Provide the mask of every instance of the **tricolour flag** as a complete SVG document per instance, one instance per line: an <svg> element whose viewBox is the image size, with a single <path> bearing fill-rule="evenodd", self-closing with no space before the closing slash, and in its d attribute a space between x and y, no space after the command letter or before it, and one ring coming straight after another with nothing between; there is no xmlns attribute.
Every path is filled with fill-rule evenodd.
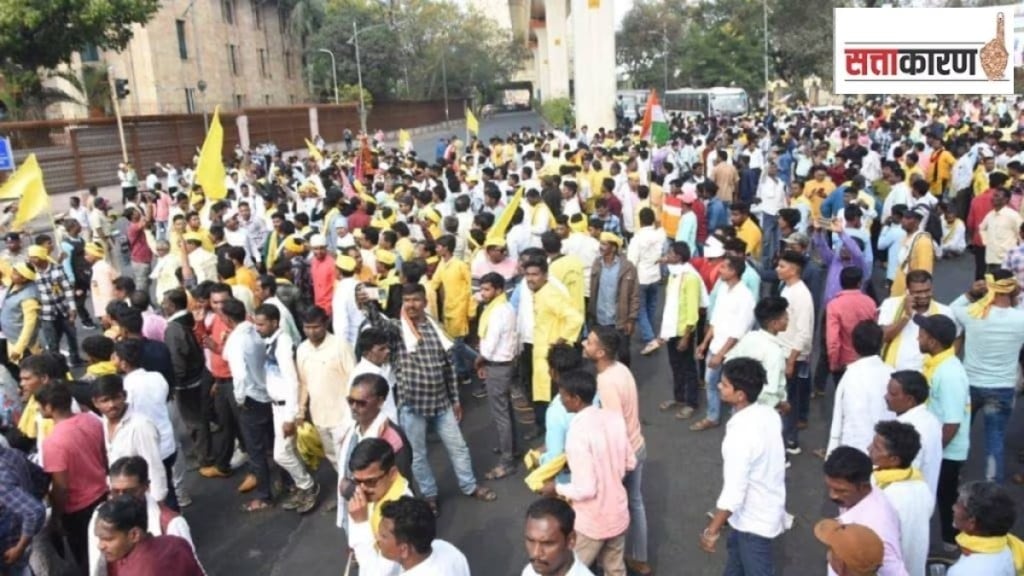
<svg viewBox="0 0 1024 576"><path fill-rule="evenodd" d="M18 199L18 208L12 224L14 229L20 230L22 226L36 217L49 207L49 198L44 185L42 172L35 155L31 154L0 189L0 199Z"/></svg>
<svg viewBox="0 0 1024 576"><path fill-rule="evenodd" d="M662 107L658 99L657 92L652 90L647 102L643 120L641 138L650 138L653 143L659 146L663 145L668 141L670 134L669 126Z"/></svg>
<svg viewBox="0 0 1024 576"><path fill-rule="evenodd" d="M227 196L227 190L225 182L226 176L222 154L224 135L224 131L219 119L219 106L217 106L199 156L195 177L197 182L202 188L206 198L212 200L221 200Z"/></svg>

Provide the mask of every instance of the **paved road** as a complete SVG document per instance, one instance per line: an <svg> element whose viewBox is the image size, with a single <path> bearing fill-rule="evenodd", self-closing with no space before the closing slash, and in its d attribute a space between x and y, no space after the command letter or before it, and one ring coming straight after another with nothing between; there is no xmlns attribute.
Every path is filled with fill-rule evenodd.
<svg viewBox="0 0 1024 576"><path fill-rule="evenodd" d="M641 411L649 456L645 470L644 491L649 523L651 561L661 574L705 576L722 574L725 551L709 556L697 548L697 536L706 523L704 513L713 506L720 486L720 446L723 429L702 433L690 433L685 425L658 411L657 403L669 397L669 367L663 350L646 359L639 356L634 342L635 374L640 387ZM202 561L211 574L291 575L334 576L343 572L346 550L343 532L334 527L334 514L321 508L305 517L277 510L254 516L244 516L236 510L243 499L234 493L239 477L228 480L204 480L192 475L188 482L196 504L186 511ZM489 484L500 496L496 503L480 503L460 496L443 447L433 443L430 455L438 478L443 513L439 521L439 535L465 551L474 574L500 576L519 574L526 560L521 537L522 517L533 496L522 483L522 474ZM812 536L813 523L831 511L824 491L820 461L810 454L811 449L824 446L832 398L814 401L809 429L801 436L805 454L795 457L788 473L788 510L797 517L793 528L777 541L777 560L781 574L817 574L824 569L824 551ZM481 474L496 463L491 451L493 437L485 402L467 397L463 431L470 444L475 469ZM936 283L938 298L946 303L967 285L972 270L966 259L939 264ZM983 468L977 449L967 469L968 479L979 479ZM322 467L318 477L325 487L333 486L334 473ZM1013 455L1021 445L1018 434L1011 434L1007 453ZM1013 432L1020 432L1021 418L1013 418ZM980 444L980 430L975 426L974 441ZM1021 467L1012 461L1009 473ZM1022 492L1014 486L1017 498Z"/></svg>
<svg viewBox="0 0 1024 576"><path fill-rule="evenodd" d="M511 132L527 127L531 130L539 130L544 124L543 119L536 113L531 111L495 114L496 115L480 120L480 138L484 143L496 136L504 138ZM464 141L466 137L464 121L452 129L444 132L434 132L417 135L413 137L413 144L418 156L432 163L436 158L435 148L439 137L448 137L455 136Z"/></svg>

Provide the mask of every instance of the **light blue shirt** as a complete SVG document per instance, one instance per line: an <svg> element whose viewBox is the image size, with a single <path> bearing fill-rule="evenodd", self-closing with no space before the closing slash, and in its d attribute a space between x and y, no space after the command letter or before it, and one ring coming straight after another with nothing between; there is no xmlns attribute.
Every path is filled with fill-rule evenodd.
<svg viewBox="0 0 1024 576"><path fill-rule="evenodd" d="M681 216L678 226L675 241L680 242L685 242L691 250L691 254L697 254L696 236L698 225L696 214L691 210Z"/></svg>
<svg viewBox="0 0 1024 576"><path fill-rule="evenodd" d="M878 241L878 250L888 250L887 256L886 277L888 281L894 281L898 271L900 263L899 264L900 248L903 241L906 237L906 232L899 224L890 224L882 229Z"/></svg>
<svg viewBox="0 0 1024 576"><path fill-rule="evenodd" d="M928 408L942 424L960 424L959 429L951 441L943 450L943 459L962 462L967 459L970 441L971 415L971 406L968 377L963 365L956 356L952 356L937 367L930 383L930 394L927 404Z"/></svg>
<svg viewBox="0 0 1024 576"><path fill-rule="evenodd" d="M1016 572L1012 553L1008 547L996 553L985 554L981 553L964 554L947 572L947 576L976 576L980 575L991 576L1014 576Z"/></svg>
<svg viewBox="0 0 1024 576"><path fill-rule="evenodd" d="M233 381L233 391L236 402L240 405L244 403L247 397L262 403L270 403L271 399L267 391L266 382L266 351L265 344L252 323L246 321L238 325L231 332L224 345L223 355L229 366Z"/></svg>
<svg viewBox="0 0 1024 576"><path fill-rule="evenodd" d="M541 454L540 464L544 465L565 452L565 444L569 427L576 414L567 412L560 397L557 393L547 407L545 419L546 430L545 437L545 452ZM572 477L569 471L563 471L556 476L556 483L568 483ZM600 400L596 395L593 405L600 408Z"/></svg>
<svg viewBox="0 0 1024 576"><path fill-rule="evenodd" d="M596 319L598 325L615 325L617 313L618 279L622 256L618 256L612 265L606 265L603 260L599 260L601 267L596 306Z"/></svg>
<svg viewBox="0 0 1024 576"><path fill-rule="evenodd" d="M1024 310L1016 308L993 308L985 318L973 318L968 313L969 300L963 295L950 305L955 319L964 329L964 366L971 386L981 388L1013 388L1016 383L1016 368L1020 350L1024 344Z"/></svg>

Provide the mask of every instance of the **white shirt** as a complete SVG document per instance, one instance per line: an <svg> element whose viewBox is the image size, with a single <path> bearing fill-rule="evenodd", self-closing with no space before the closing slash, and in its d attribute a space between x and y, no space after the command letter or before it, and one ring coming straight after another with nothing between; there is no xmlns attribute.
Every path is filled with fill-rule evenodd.
<svg viewBox="0 0 1024 576"><path fill-rule="evenodd" d="M934 497L937 493L937 486L943 454L942 435L942 424L934 414L928 409L926 404L921 404L896 417L898 421L912 425L920 436L921 448L911 466L921 471L925 481Z"/></svg>
<svg viewBox="0 0 1024 576"><path fill-rule="evenodd" d="M901 554L909 575L925 575L929 548L930 528L930 519L936 503L935 496L926 483L920 480L894 482L882 490L899 517Z"/></svg>
<svg viewBox="0 0 1024 576"><path fill-rule="evenodd" d="M846 371L838 385L836 393L830 437L826 453L830 454L837 446L851 446L866 453L874 437L874 427L878 421L896 419L895 414L888 409L884 399L892 369L876 355L859 359L848 365Z"/></svg>
<svg viewBox="0 0 1024 576"><path fill-rule="evenodd" d="M358 362L352 372L352 376L347 389L351 390L352 384L356 377L363 374L377 374L385 378L389 386L388 394L381 408L381 412L385 414L392 422L398 423L398 413L395 401L395 390L396 384L393 370L390 364L379 366L363 357Z"/></svg>
<svg viewBox="0 0 1024 576"><path fill-rule="evenodd" d="M919 326L911 319L906 324L900 334L899 348L896 353L894 370L912 370L921 371L923 367L924 356L920 351L918 342ZM906 298L902 296L886 298L878 310L878 324L883 327L892 325L898 320L897 313L904 313L899 309ZM958 336L962 332L962 328L956 321L950 308L933 300L937 307L938 313L951 319L957 327Z"/></svg>
<svg viewBox="0 0 1024 576"><path fill-rule="evenodd" d="M637 268L638 284L643 285L657 284L661 279L661 271L659 261L665 248L666 238L664 230L653 226L648 226L638 229L629 245L627 252L627 258Z"/></svg>
<svg viewBox="0 0 1024 576"><path fill-rule="evenodd" d="M753 404L734 413L727 423L725 436L722 443L723 471L723 486L716 504L717 509L731 511L728 522L734 529L767 538L773 538L784 531L786 490L785 483L785 455L783 442L781 418L775 409L758 404Z"/></svg>
<svg viewBox="0 0 1024 576"><path fill-rule="evenodd" d="M987 264L1001 265L1005 259L1006 253L1017 246L1022 219L1018 213L1008 206L1004 206L1001 210L989 212L984 218L979 226L979 233L985 247L985 260Z"/></svg>
<svg viewBox="0 0 1024 576"><path fill-rule="evenodd" d="M265 304L271 304L278 308L281 317L280 324L281 328L290 336L293 342L299 342L301 338L293 316L288 308L275 296L264 301Z"/></svg>
<svg viewBox="0 0 1024 576"><path fill-rule="evenodd" d="M891 216L893 206L901 204L906 205L910 205L910 190L904 180L891 186L891 189L884 202L881 216L883 223Z"/></svg>
<svg viewBox="0 0 1024 576"><path fill-rule="evenodd" d="M779 210L786 207L787 190L786 185L782 180L776 177L774 178L766 175L761 180L757 190L757 197L762 201L754 207L757 211L770 216L777 216Z"/></svg>
<svg viewBox="0 0 1024 576"><path fill-rule="evenodd" d="M158 372L148 371L139 368L125 375L123 379L124 388L127 396L127 400L133 409L147 417L158 429L161 459L166 459L176 452L176 443L168 409L169 386L164 377Z"/></svg>
<svg viewBox="0 0 1024 576"><path fill-rule="evenodd" d="M155 424L144 415L129 405L121 420L111 437L107 418L103 416L103 428L108 462L112 463L120 458L128 456L140 456L148 463L150 486L150 492L157 501L163 501L168 495L167 477L159 447L159 433Z"/></svg>
<svg viewBox="0 0 1024 576"><path fill-rule="evenodd" d="M530 228L526 222L529 222L524 215L524 221L517 225L512 226L508 231L506 235L506 243L510 259L518 259L519 253L531 246L532 238Z"/></svg>
<svg viewBox="0 0 1024 576"><path fill-rule="evenodd" d="M959 559L947 572L947 576L976 576L980 575L991 576L1016 576L1012 551L1007 547L996 553L990 554L981 554L961 555Z"/></svg>
<svg viewBox="0 0 1024 576"><path fill-rule="evenodd" d="M737 341L751 329L755 320L754 315L755 301L749 290L741 281L737 281L731 289L724 281L718 293L711 317L710 323L714 330L713 336L709 346L709 351L712 355L718 353L725 345L728 339L733 338Z"/></svg>
<svg viewBox="0 0 1024 576"><path fill-rule="evenodd" d="M519 296L516 319L517 319L517 333L519 337L520 344L533 344L533 339L534 315L533 310L533 291L529 289L526 285L525 281L521 281L517 289ZM554 280L550 276L548 282Z"/></svg>
<svg viewBox="0 0 1024 576"><path fill-rule="evenodd" d="M432 554L419 564L408 570L403 570L401 574L421 576L471 576L467 560L460 550L444 540L436 539L432 542Z"/></svg>
<svg viewBox="0 0 1024 576"><path fill-rule="evenodd" d="M593 576L592 572L583 562L579 560L578 556L574 554L574 561L572 567L567 571L565 576ZM532 565L527 564L522 571L521 576L540 576L537 572L533 570Z"/></svg>
<svg viewBox="0 0 1024 576"><path fill-rule="evenodd" d="M342 278L337 283L332 298L332 332L351 346L355 346L360 327L365 319L365 315L358 305L356 299L355 290L359 281L354 277Z"/></svg>
<svg viewBox="0 0 1024 576"><path fill-rule="evenodd" d="M147 532L153 536L167 535L179 537L187 541L194 551L194 547L189 526L185 518L179 515L169 521L165 533L161 528L161 511L158 503L150 493L146 493L147 515ZM98 539L95 534L95 526L98 512L94 511L88 529L89 557L89 576L107 576L108 572L105 558L98 548Z"/></svg>
<svg viewBox="0 0 1024 576"><path fill-rule="evenodd" d="M590 284L591 270L594 263L600 255L600 244L598 240L586 233L573 232L562 243L562 253L566 255L574 255L583 263L584 292L586 297L590 297Z"/></svg>
<svg viewBox="0 0 1024 576"><path fill-rule="evenodd" d="M807 360L812 348L814 329L814 323L815 313L812 296L804 282L800 280L793 284L784 286L781 291L781 297L787 300L789 321L786 330L778 335L788 349L787 354L792 350L799 350L798 360Z"/></svg>
<svg viewBox="0 0 1024 576"><path fill-rule="evenodd" d="M278 331L265 341L268 346L276 341L273 360L268 354L267 360L266 379L267 394L273 402L284 402L284 405L275 405L274 409L282 421L293 420L298 410L298 375L295 360L295 342L283 328L279 327ZM272 367L272 360L276 367Z"/></svg>
<svg viewBox="0 0 1024 576"><path fill-rule="evenodd" d="M514 308L507 302L492 309L488 318L487 332L481 338L479 344L479 353L485 360L493 362L510 362L516 358L518 351L518 337L516 331L516 314Z"/></svg>

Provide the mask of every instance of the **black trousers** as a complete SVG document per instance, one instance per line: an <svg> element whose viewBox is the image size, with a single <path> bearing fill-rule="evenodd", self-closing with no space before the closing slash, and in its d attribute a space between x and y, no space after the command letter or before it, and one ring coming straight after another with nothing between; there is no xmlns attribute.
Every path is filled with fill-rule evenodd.
<svg viewBox="0 0 1024 576"><path fill-rule="evenodd" d="M960 471L965 462L942 459L937 488L937 504L940 516L940 526L943 543L955 544L955 538L959 531L953 527L953 507L958 497Z"/></svg>
<svg viewBox="0 0 1024 576"><path fill-rule="evenodd" d="M269 502L271 498L271 453L273 449L274 437L272 407L271 403L259 402L251 398L246 398L244 404L239 407L239 420L241 431L246 443L250 466L257 479L257 485L253 493L256 498Z"/></svg>
<svg viewBox="0 0 1024 576"><path fill-rule="evenodd" d="M214 465L222 471L227 472L231 470L230 462L234 452L236 440L241 438L240 431L239 408L234 398L232 379L214 379L217 388L214 400L214 406L219 424L221 428L220 435L213 452Z"/></svg>
<svg viewBox="0 0 1024 576"><path fill-rule="evenodd" d="M973 255L974 259L974 279L979 280L984 278L987 268L985 260L985 246L980 246L970 245L969 249Z"/></svg>
<svg viewBox="0 0 1024 576"><path fill-rule="evenodd" d="M177 497L173 479L173 467L176 461L178 454L176 452L162 461L166 476L167 488L168 489L166 498L164 502L170 509L176 512L180 512L180 508Z"/></svg>
<svg viewBox="0 0 1024 576"><path fill-rule="evenodd" d="M678 337L670 338L667 343L668 359L672 373L673 385L673 398L676 402L684 404L694 409L698 408L698 377L697 364L694 354L694 337L692 334L686 347L681 352L677 347L681 339Z"/></svg>
<svg viewBox="0 0 1024 576"><path fill-rule="evenodd" d="M192 456L199 462L200 466L207 466L212 464L212 449L209 419L204 411L204 403L212 406L212 399L209 395L211 379L208 374L204 374L203 379L199 385L188 388L177 389L174 393L179 412L192 442L193 452Z"/></svg>
<svg viewBox="0 0 1024 576"><path fill-rule="evenodd" d="M88 557L89 548L88 541L88 527L94 512L101 504L107 500L107 494L99 499L82 509L71 513L64 514L62 520L70 550L76 562L83 573L87 572L86 568L89 566Z"/></svg>

